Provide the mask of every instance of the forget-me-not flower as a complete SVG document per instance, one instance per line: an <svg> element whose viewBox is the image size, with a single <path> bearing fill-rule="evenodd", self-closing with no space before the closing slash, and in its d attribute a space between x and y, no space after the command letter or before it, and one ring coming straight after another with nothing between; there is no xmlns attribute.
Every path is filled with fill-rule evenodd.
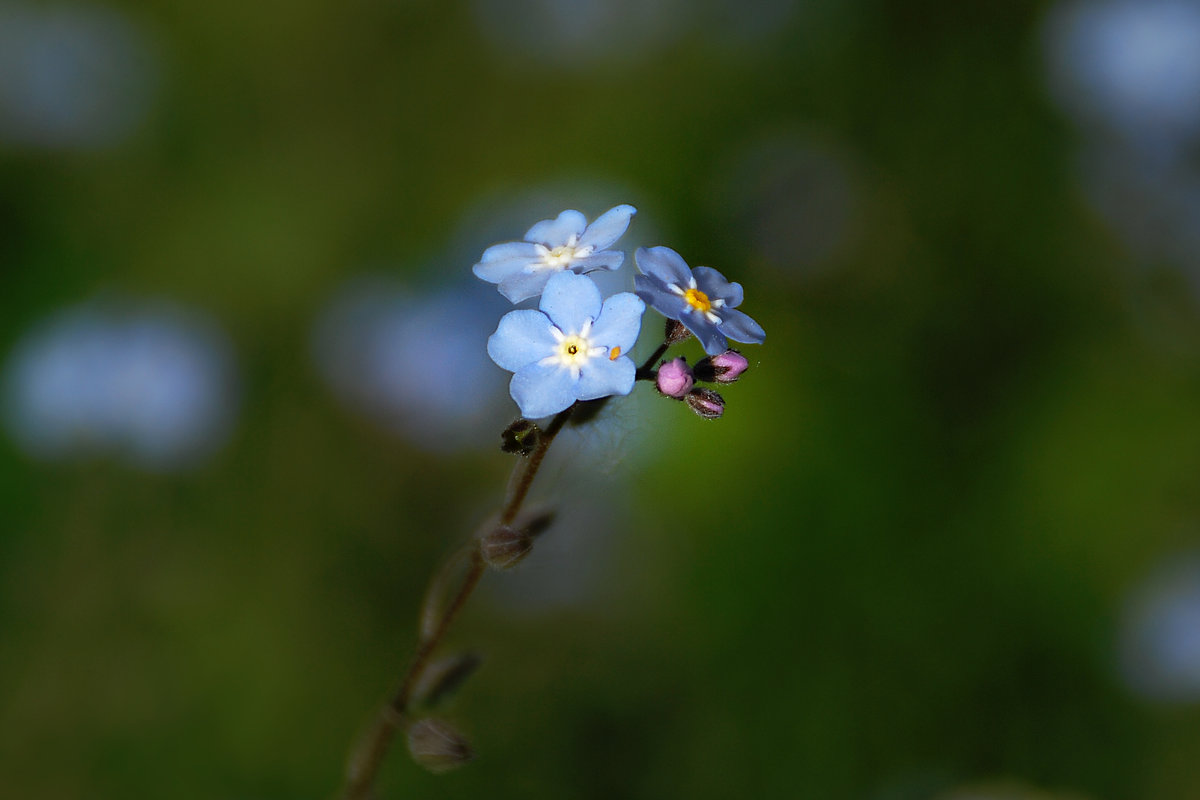
<svg viewBox="0 0 1200 800"><path fill-rule="evenodd" d="M639 248L635 255L638 268L643 274L635 277L636 294L644 301L668 318L678 320L699 339L708 355L721 354L727 347L726 337L745 343L763 343L766 334L761 326L747 315L734 309L743 301L743 290L740 284L727 281L718 270L702 266L691 269L680 255L668 247L659 246L651 248Z"/></svg>
<svg viewBox="0 0 1200 800"><path fill-rule="evenodd" d="M514 303L540 295L553 275L568 270L581 274L599 269L616 270L623 262L625 253L608 249L624 234L636 210L631 205L619 205L604 213L589 225L585 216L577 210L564 210L556 219L540 221L530 228L522 241L498 244L488 248L473 269L474 274L485 281L497 284L499 292Z"/></svg>
<svg viewBox="0 0 1200 800"><path fill-rule="evenodd" d="M487 352L499 366L514 373L509 391L526 418L539 418L561 412L577 401L631 393L637 369L628 355L638 336L645 303L632 293L619 293L602 302L600 291L591 279L566 271L548 278L538 310L515 310L505 315L488 341Z"/></svg>

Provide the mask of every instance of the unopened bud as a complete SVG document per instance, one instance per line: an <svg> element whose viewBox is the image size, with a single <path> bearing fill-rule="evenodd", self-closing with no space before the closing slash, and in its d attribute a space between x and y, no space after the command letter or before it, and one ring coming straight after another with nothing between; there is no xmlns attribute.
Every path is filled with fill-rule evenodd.
<svg viewBox="0 0 1200 800"><path fill-rule="evenodd" d="M408 746L411 755L418 764L435 773L445 772L464 765L474 759L474 753L464 737L454 728L442 720L429 718L416 721L408 730Z"/></svg>
<svg viewBox="0 0 1200 800"><path fill-rule="evenodd" d="M725 404L721 395L715 391L707 388L695 388L684 397L688 405L694 413L703 418L710 419L715 419L722 416Z"/></svg>
<svg viewBox="0 0 1200 800"><path fill-rule="evenodd" d="M680 357L670 361L664 362L659 366L656 376L655 383L656 387L661 394L681 400L692 388L694 384L693 375L684 358Z"/></svg>
<svg viewBox="0 0 1200 800"><path fill-rule="evenodd" d="M697 380L722 383L734 383L748 368L749 364L747 359L736 349L730 349L718 355L704 358L696 364L694 369Z"/></svg>
<svg viewBox="0 0 1200 800"><path fill-rule="evenodd" d="M664 341L668 344L673 345L684 341L691 337L691 333L680 321L672 319L667 319L665 328Z"/></svg>
<svg viewBox="0 0 1200 800"><path fill-rule="evenodd" d="M480 552L485 562L494 569L503 570L511 568L521 561L531 552L534 538L527 529L504 526L496 526L480 539Z"/></svg>
<svg viewBox="0 0 1200 800"><path fill-rule="evenodd" d="M525 456L532 452L540 439L541 431L537 424L528 419L520 418L508 426L501 434L501 450L505 452Z"/></svg>

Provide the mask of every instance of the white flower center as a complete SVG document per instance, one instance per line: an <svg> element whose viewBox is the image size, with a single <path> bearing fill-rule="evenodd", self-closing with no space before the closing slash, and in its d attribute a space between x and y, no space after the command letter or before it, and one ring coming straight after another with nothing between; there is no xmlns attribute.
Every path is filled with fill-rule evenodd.
<svg viewBox="0 0 1200 800"><path fill-rule="evenodd" d="M533 269L549 269L557 271L569 267L576 261L591 255L594 249L593 245L578 246L578 234L572 234L566 244L550 248L543 244L537 244L536 248L541 261L533 265Z"/></svg>
<svg viewBox="0 0 1200 800"><path fill-rule="evenodd" d="M572 376L578 380L582 367L591 359L608 353L610 348L602 345L593 345L589 337L593 321L589 319L585 321L578 332L566 333L554 325L549 329L556 342L553 353L538 362L544 365L557 365L572 372Z"/></svg>

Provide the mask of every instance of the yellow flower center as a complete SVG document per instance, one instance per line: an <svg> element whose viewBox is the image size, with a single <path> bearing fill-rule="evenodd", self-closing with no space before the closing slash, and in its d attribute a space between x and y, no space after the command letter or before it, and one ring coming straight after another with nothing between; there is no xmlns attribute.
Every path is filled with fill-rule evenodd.
<svg viewBox="0 0 1200 800"><path fill-rule="evenodd" d="M691 307L702 312L707 312L712 308L712 304L707 295L698 289L694 288L689 288L684 294L684 298Z"/></svg>

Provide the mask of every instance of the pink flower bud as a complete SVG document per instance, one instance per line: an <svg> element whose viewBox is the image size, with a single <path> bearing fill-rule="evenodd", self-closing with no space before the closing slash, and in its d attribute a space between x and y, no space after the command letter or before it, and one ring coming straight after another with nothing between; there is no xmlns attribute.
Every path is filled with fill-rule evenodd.
<svg viewBox="0 0 1200 800"><path fill-rule="evenodd" d="M707 388L696 388L686 395L685 400L693 412L705 419L715 419L722 416L725 404L721 395L715 391Z"/></svg>
<svg viewBox="0 0 1200 800"><path fill-rule="evenodd" d="M684 358L680 357L660 365L656 377L656 386L659 392L667 396L679 399L683 398L693 388L694 382L693 375Z"/></svg>
<svg viewBox="0 0 1200 800"><path fill-rule="evenodd" d="M716 381L720 383L731 383L737 380L740 375L745 372L749 365L748 361L738 350L731 349L712 358L712 362L716 373Z"/></svg>
<svg viewBox="0 0 1200 800"><path fill-rule="evenodd" d="M699 380L723 383L734 383L748 367L748 361L737 349L730 349L718 355L704 358L696 364L695 375Z"/></svg>

